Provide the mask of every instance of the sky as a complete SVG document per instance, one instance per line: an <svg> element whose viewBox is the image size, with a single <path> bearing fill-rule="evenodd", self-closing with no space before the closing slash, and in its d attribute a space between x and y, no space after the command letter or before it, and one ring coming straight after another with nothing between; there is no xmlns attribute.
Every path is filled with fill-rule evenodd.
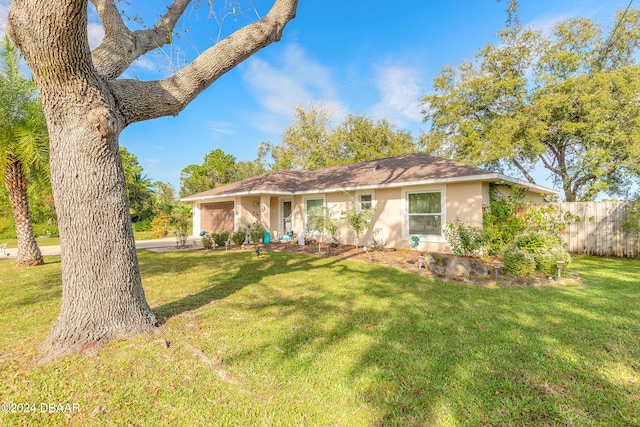
<svg viewBox="0 0 640 427"><path fill-rule="evenodd" d="M505 25L508 0L466 0L450 1L412 0L401 2L374 0L300 0L296 18L287 25L281 41L266 47L217 80L177 116L162 118L130 125L121 135L119 143L136 155L149 179L171 183L179 191L180 171L190 164L201 164L206 153L218 148L235 156L237 161L251 161L257 157L258 146L264 141L279 142L286 127L291 123L296 106L329 108L338 123L347 114L365 115L375 119L386 119L400 129L410 130L415 136L429 128L423 121L421 98L430 91L434 77L447 65L458 66L463 60L469 60L488 43L496 40L495 36ZM218 0L210 10L205 4L198 9L188 9L180 26L175 48L149 54L135 62L123 77L153 80L167 77L173 70L237 27L265 14L273 2L265 0L253 0L254 10L239 11L235 21L232 15L223 16L221 11L231 0ZM519 17L523 25L547 31L555 23L567 18L581 16L612 26L614 11L627 7L629 0L519 0ZM128 0L133 8L127 13L132 17L138 15L151 26L168 1ZM89 10L89 43L95 47L102 37L103 31L95 11ZM541 169L535 172L538 184L553 187L550 177ZM0 0L0 24L5 22L10 0Z"/></svg>

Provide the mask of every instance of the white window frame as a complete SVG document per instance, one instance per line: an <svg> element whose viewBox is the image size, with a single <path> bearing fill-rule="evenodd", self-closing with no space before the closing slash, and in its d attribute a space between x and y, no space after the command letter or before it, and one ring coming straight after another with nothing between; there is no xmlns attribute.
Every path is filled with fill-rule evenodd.
<svg viewBox="0 0 640 427"><path fill-rule="evenodd" d="M322 207L327 207L326 196L324 195L320 196L314 196L304 197L303 200L303 227L305 232L307 229L308 220L307 205L307 201L312 200L322 200ZM315 232L319 232L323 230L310 230L308 231Z"/></svg>
<svg viewBox="0 0 640 427"><path fill-rule="evenodd" d="M361 199L362 196L371 196L371 208L374 208L376 205L375 195L375 191L371 190L372 191L357 191L355 194L356 212L361 212L363 211Z"/></svg>
<svg viewBox="0 0 640 427"><path fill-rule="evenodd" d="M442 187L416 187L412 188L403 189L402 194L403 194L402 201L403 209L402 216L402 236L403 240L408 240L414 235L419 237L422 242L445 242L444 234L444 230L446 222L446 189ZM415 234L409 233L409 194L421 194L424 193L440 193L441 210L440 214L441 234L439 235L421 234Z"/></svg>

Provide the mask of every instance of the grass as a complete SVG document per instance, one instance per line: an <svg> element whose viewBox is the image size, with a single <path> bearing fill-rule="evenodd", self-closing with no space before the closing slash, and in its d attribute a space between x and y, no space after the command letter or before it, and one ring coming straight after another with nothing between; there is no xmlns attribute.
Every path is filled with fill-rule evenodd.
<svg viewBox="0 0 640 427"><path fill-rule="evenodd" d="M640 261L577 257L571 268L585 279L579 284L543 287L481 287L437 281L369 263L267 251L258 258L251 251L154 253L140 250L139 256L147 300L164 322L159 334L112 342L96 357L69 357L44 365L30 364L56 318L61 291L59 257L48 258L46 266L18 270L12 262L0 261L0 378L2 402L31 403L78 404L80 412L0 414L0 425L142 426L153 425L192 426L221 425L300 426L406 426L507 425L640 426Z"/></svg>

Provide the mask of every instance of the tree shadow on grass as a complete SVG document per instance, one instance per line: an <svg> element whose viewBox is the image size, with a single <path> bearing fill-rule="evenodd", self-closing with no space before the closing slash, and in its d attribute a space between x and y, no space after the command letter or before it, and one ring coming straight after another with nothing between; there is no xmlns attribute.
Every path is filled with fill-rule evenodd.
<svg viewBox="0 0 640 427"><path fill-rule="evenodd" d="M358 279L351 289L330 290L295 299L269 296L269 301L241 307L252 312L253 319L275 306L286 307L282 314L296 318L296 325L283 334L273 333L273 340L250 346L228 357L227 361L243 364L279 349L279 362L265 369L277 370L279 365L296 367L302 375L330 370L325 361L339 354L356 337L366 337L369 344L355 350L349 378L339 378L378 416L377 425L627 425L640 416L640 404L636 397L640 391L640 366L632 362L640 358L640 348L632 338L640 333L639 290L635 287L635 297L628 299L630 277L620 278L616 286L621 292L617 295L607 293L608 283L598 282L588 287L508 288L491 289L436 281L376 268L354 272L346 263L332 266L340 275L353 273ZM621 370L617 378L608 371L615 367Z"/></svg>
<svg viewBox="0 0 640 427"><path fill-rule="evenodd" d="M337 259L324 262L320 265L314 262L318 259L304 255L287 255L276 252L263 251L261 256L257 257L253 251L231 251L224 253L202 253L194 260L193 255L186 257L180 262L155 262L151 265L145 265L145 270L150 267L154 272L153 274L145 273L145 277L164 275L167 271L184 273L195 268L204 266L213 272L207 274L204 282L213 284L200 291L191 293L180 299L153 308L154 313L158 316L160 322L163 323L170 318L205 306L214 301L221 300L241 290L250 285L258 283L269 277L289 272L308 271L318 268L326 268L332 264L340 263Z"/></svg>
<svg viewBox="0 0 640 427"><path fill-rule="evenodd" d="M334 360L348 348L351 352L348 373L333 379L349 390L354 410L375 414L376 425L625 425L640 417L639 387L640 367L631 362L640 358L640 349L632 338L640 334L639 292L637 271L620 276L614 284L598 279L579 286L535 288L487 288L442 282L368 264L296 254L265 253L260 259L247 252L204 258L194 266L212 265L203 289L153 309L164 320L227 297L261 281L259 298L232 299L229 306L250 313L252 334L259 338L224 356L224 364L240 366L260 360L260 368L273 375L284 365L290 368L278 381L295 383L296 370L304 382L314 382L316 373L336 369L326 361ZM598 268L598 274L610 275L626 266L613 261ZM606 370L616 366L622 370L617 379ZM315 391L321 397L329 386L321 383ZM331 281L343 277L345 286L331 286ZM321 268L321 278L308 274ZM363 343L351 348L354 341L364 338ZM312 422L314 414L304 414Z"/></svg>

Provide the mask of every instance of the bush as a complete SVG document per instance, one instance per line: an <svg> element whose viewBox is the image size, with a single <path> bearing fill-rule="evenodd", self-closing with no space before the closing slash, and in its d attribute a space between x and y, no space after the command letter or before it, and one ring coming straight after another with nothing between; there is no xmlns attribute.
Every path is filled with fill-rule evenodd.
<svg viewBox="0 0 640 427"><path fill-rule="evenodd" d="M133 231L136 232L141 232L148 231L152 229L152 225L150 220L143 220L145 221L141 221L133 223Z"/></svg>
<svg viewBox="0 0 640 427"><path fill-rule="evenodd" d="M486 240L486 236L481 227L468 226L462 223L461 219L457 218L453 223L447 223L444 232L444 236L451 248L454 254L460 256L472 256L478 254L484 247Z"/></svg>
<svg viewBox="0 0 640 427"><path fill-rule="evenodd" d="M520 277L528 277L532 275L536 267L536 263L533 255L521 249L514 246L510 246L503 252L503 268L508 273Z"/></svg>
<svg viewBox="0 0 640 427"><path fill-rule="evenodd" d="M245 242L246 238L246 230L243 228L241 228L233 234L231 238L231 239L235 245L241 245Z"/></svg>
<svg viewBox="0 0 640 427"><path fill-rule="evenodd" d="M226 244L229 240L230 233L223 227L216 233L212 234L212 237L215 242L217 246L225 246Z"/></svg>
<svg viewBox="0 0 640 427"><path fill-rule="evenodd" d="M260 222L256 222L251 226L250 233L250 238L252 243L254 244L258 244L262 238L263 238L266 231L262 224Z"/></svg>
<svg viewBox="0 0 640 427"><path fill-rule="evenodd" d="M155 236L159 238L163 238L168 236L169 232L169 225L171 221L171 216L166 215L164 216L160 216L153 219L151 223L152 230Z"/></svg>
<svg viewBox="0 0 640 427"><path fill-rule="evenodd" d="M556 261L564 261L566 267L571 261L571 257L564 247L563 243L560 237L549 232L548 231L528 231L517 236L514 240L514 246L532 255L535 261L537 270L549 275L553 275L557 273L557 266Z"/></svg>
<svg viewBox="0 0 640 427"><path fill-rule="evenodd" d="M214 240L211 235L210 235L205 231L201 231L203 232L200 232L201 241L204 249L212 249L213 247Z"/></svg>
<svg viewBox="0 0 640 427"><path fill-rule="evenodd" d="M47 223L43 224L33 224L34 234L37 237L43 236L50 237L59 237L59 232L57 224L54 222L50 224Z"/></svg>

